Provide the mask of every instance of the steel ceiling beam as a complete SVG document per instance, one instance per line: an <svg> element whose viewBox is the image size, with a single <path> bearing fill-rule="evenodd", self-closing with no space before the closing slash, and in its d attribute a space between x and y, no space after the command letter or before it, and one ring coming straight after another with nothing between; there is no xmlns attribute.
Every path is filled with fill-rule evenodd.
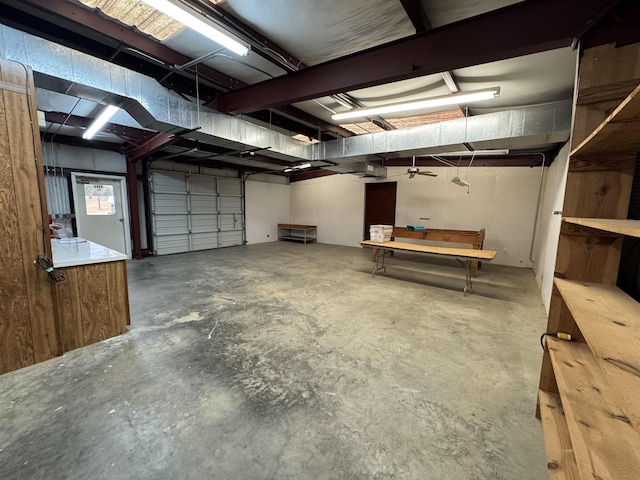
<svg viewBox="0 0 640 480"><path fill-rule="evenodd" d="M477 16L353 54L221 95L207 105L222 112L237 114L293 103L338 93L501 60L568 46L572 44L576 36L619 1L617 0L528 0Z"/></svg>
<svg viewBox="0 0 640 480"><path fill-rule="evenodd" d="M423 32L432 29L431 24L423 9L421 0L399 0L412 23L417 33Z"/></svg>
<svg viewBox="0 0 640 480"><path fill-rule="evenodd" d="M160 132L155 134L127 152L127 158L128 162L134 163L141 159L145 158L177 142L180 138L178 136L164 132Z"/></svg>

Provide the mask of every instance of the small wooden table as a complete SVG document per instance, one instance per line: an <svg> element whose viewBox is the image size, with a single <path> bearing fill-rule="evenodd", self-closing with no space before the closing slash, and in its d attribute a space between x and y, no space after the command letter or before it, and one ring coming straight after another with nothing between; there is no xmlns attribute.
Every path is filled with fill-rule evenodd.
<svg viewBox="0 0 640 480"><path fill-rule="evenodd" d="M401 251L415 253L421 253L451 257L455 259L462 264L465 269L465 286L463 290L465 297L468 290L472 288L470 265L473 260L480 260L491 261L496 255L497 251L461 248L439 247L411 244L393 241L387 242L375 242L367 240L359 243L363 246L376 248L376 266L372 273L372 277L380 270L386 273L386 267L384 263L385 257L388 253L395 251Z"/></svg>
<svg viewBox="0 0 640 480"><path fill-rule="evenodd" d="M278 240L285 240L300 241L304 243L317 242L317 226L312 225L290 224L278 224Z"/></svg>

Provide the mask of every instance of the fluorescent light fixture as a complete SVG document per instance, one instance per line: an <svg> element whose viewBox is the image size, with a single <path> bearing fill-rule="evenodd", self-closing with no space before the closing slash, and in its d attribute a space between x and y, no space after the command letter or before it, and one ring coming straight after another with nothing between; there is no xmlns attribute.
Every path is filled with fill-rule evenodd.
<svg viewBox="0 0 640 480"><path fill-rule="evenodd" d="M469 156L494 155L509 155L509 149L489 149L487 150L480 150L451 152L433 154L427 155L430 156L450 157Z"/></svg>
<svg viewBox="0 0 640 480"><path fill-rule="evenodd" d="M109 105L102 112L94 121L89 127L86 132L82 136L82 138L88 140L92 138L98 131L104 127L104 126L118 110L119 108L115 106Z"/></svg>
<svg viewBox="0 0 640 480"><path fill-rule="evenodd" d="M239 41L233 38L227 33L202 20L192 13L186 10L186 6L166 0L142 0L144 3L178 21L187 27L203 35L239 55L246 56L249 50L249 45Z"/></svg>
<svg viewBox="0 0 640 480"><path fill-rule="evenodd" d="M441 73L441 75L446 85L452 93L456 93L460 91L452 75L449 71L446 71Z"/></svg>
<svg viewBox="0 0 640 480"><path fill-rule="evenodd" d="M287 173L294 171L295 171L304 169L312 167L310 163L306 163L304 164L298 165L288 168L285 169L284 172Z"/></svg>
<svg viewBox="0 0 640 480"><path fill-rule="evenodd" d="M342 113L332 115L332 120L341 120L345 119L366 117L374 115L381 115L389 113L396 113L422 109L461 104L491 99L499 95L500 90L499 86L494 88L437 97L412 102L387 105L377 107L357 109Z"/></svg>

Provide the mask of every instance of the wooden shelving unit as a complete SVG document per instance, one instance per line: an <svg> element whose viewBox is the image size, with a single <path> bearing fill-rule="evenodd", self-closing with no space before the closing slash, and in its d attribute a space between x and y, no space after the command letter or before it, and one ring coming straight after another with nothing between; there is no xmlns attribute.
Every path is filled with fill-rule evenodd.
<svg viewBox="0 0 640 480"><path fill-rule="evenodd" d="M547 328L548 333L565 332L573 336L573 343L549 337L543 358L538 401L538 411L543 423L550 479L640 479L640 304L616 287L622 244L624 236L640 237L640 221L627 218L636 159L640 148L640 43L619 48L608 45L585 51L581 62L578 98L572 140L577 146L571 150L552 297Z"/></svg>
<svg viewBox="0 0 640 480"><path fill-rule="evenodd" d="M317 226L297 224L278 224L278 240L284 240L299 241L304 243L317 242Z"/></svg>

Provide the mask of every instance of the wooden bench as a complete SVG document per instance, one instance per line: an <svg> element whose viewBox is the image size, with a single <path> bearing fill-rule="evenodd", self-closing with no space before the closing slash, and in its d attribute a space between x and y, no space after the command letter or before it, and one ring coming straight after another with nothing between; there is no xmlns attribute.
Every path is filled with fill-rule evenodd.
<svg viewBox="0 0 640 480"><path fill-rule="evenodd" d="M407 238L421 240L437 241L472 245L472 249L482 250L485 234L485 228L478 231L467 230L433 229L428 228L423 231L411 231L404 227L398 227L393 227L392 240L400 238ZM477 276L477 270L482 265L479 260L472 261L470 269L472 278ZM377 256L377 248L373 248L372 261L376 262Z"/></svg>
<svg viewBox="0 0 640 480"><path fill-rule="evenodd" d="M470 266L473 261L482 260L491 261L496 255L497 251L476 249L444 247L430 246L404 243L395 241L385 242L376 242L368 240L360 242L362 246L375 248L376 254L376 266L372 273L372 277L377 272L381 270L386 273L385 256L395 251L400 251L445 256L450 258L454 258L462 264L465 269L465 286L463 291L465 295L472 286Z"/></svg>

